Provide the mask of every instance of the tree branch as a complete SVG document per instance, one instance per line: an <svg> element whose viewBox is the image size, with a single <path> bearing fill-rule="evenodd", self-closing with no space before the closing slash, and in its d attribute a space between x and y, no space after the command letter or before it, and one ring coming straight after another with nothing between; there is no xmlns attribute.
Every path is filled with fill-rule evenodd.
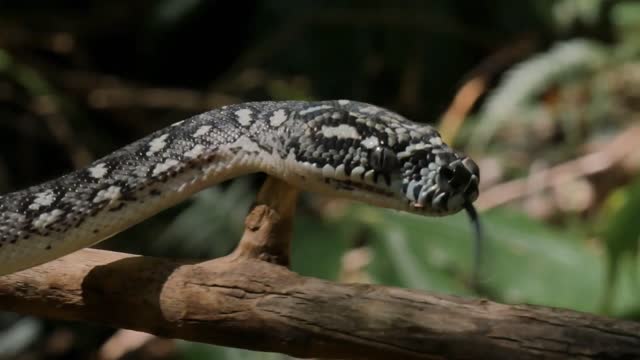
<svg viewBox="0 0 640 360"><path fill-rule="evenodd" d="M0 309L57 319L95 322L109 326L139 330L162 336L263 351L273 351L300 357L367 359L458 359L481 358L512 359L565 358L640 358L640 324L563 310L531 306L508 306L485 300L464 299L396 288L358 284L341 284L297 275L280 264L288 264L290 228L297 193L271 178L259 197L259 203L270 203L256 206L247 218L245 233L238 248L229 256L201 263L191 263L90 249L80 251L47 264L0 278Z"/></svg>

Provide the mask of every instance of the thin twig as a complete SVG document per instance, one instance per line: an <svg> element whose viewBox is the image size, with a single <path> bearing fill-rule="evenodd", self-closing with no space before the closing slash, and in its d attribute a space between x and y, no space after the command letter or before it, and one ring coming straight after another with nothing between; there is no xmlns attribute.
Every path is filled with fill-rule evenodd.
<svg viewBox="0 0 640 360"><path fill-rule="evenodd" d="M480 196L475 204L480 210L485 210L499 206L518 199L532 195L553 186L559 186L578 178L602 172L616 165L637 149L638 139L640 139L640 126L634 126L624 131L601 149L583 156L529 175L527 178L518 179L498 184L482 191Z"/></svg>

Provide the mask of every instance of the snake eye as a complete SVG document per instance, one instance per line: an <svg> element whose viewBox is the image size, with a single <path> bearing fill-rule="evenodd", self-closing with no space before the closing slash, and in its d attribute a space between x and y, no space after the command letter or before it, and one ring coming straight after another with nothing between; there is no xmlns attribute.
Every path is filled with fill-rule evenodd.
<svg viewBox="0 0 640 360"><path fill-rule="evenodd" d="M369 160L371 165L374 170L379 171L388 172L395 169L398 165L398 160L394 152L388 148L384 147L378 146L370 154L370 158Z"/></svg>

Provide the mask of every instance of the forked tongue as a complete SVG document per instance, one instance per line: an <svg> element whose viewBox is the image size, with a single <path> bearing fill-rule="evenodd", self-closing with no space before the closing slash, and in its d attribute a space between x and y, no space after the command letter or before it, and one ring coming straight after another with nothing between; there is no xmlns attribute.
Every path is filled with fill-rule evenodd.
<svg viewBox="0 0 640 360"><path fill-rule="evenodd" d="M472 288L477 291L479 288L480 275L482 258L483 245L484 239L481 223L477 212L471 202L466 202L464 207L469 217L473 227L474 236L473 253L473 262L471 283L470 284Z"/></svg>

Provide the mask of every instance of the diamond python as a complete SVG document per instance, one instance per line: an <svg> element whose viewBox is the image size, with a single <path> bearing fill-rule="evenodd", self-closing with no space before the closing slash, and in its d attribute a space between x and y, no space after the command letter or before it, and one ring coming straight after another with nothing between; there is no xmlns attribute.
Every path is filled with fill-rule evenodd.
<svg viewBox="0 0 640 360"><path fill-rule="evenodd" d="M447 146L433 127L412 122L393 112L369 104L345 100L312 102L294 101L246 103L222 107L176 123L114 152L84 168L50 181L0 197L0 275L32 267L101 241L187 198L195 192L230 178L249 173L264 172L305 190L354 199L378 206L433 216L452 214L464 208L473 212L472 202L478 197L479 169L471 159Z"/></svg>

